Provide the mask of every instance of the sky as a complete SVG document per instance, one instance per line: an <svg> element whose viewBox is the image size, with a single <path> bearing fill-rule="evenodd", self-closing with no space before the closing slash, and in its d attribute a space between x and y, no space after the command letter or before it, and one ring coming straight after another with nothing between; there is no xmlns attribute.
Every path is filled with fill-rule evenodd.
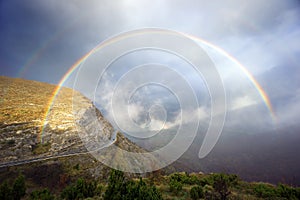
<svg viewBox="0 0 300 200"><path fill-rule="evenodd" d="M98 0L81 1L53 0L46 1L34 0L1 0L0 5L0 75L34 80L57 84L77 61L102 42L121 33L144 28L156 28L172 30L202 39L194 41L202 47L216 66L224 85L227 113L225 126L245 129L250 128L272 129L277 126L289 126L297 123L300 115L300 2L295 0L271 0L267 1L227 0L220 1L190 0L183 1L175 0L124 0L120 1ZM211 113L211 92L208 88L204 79L175 55L158 50L142 50L120 58L108 68L100 81L94 83L90 81L95 69L86 67L86 72L81 71L81 82L75 88L93 100L111 121L115 117L110 103L119 80L123 80L119 90L123 93L114 100L116 105L127 103L128 112L118 115L119 125L129 132L133 131L132 126L125 127L132 122L125 121L129 118L137 125L154 131L158 129L175 127L182 122L182 117L189 115L189 123L195 119L209 120L213 116L221 113ZM168 87L153 85L137 88L134 92L130 91L134 88L128 78L121 79L130 70L134 73L136 67L144 63L152 63L172 66L166 69L160 66L160 73L154 68L146 73L142 73L131 78L135 80L155 78L168 80ZM186 90L183 83L187 83L195 93L199 106L180 111L180 106L176 97L183 96L181 92ZM271 102L272 110L267 106L249 74L260 86ZM73 88L76 73L72 73L63 85ZM130 101L124 102L128 95Z"/></svg>

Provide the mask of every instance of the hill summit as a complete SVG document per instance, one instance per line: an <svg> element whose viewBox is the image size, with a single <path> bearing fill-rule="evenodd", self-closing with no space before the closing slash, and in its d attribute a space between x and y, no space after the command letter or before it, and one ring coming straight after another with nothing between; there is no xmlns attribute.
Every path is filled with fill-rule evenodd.
<svg viewBox="0 0 300 200"><path fill-rule="evenodd" d="M60 182L61 177L66 177L71 178L91 176L95 178L107 177L109 168L101 163L87 151L87 144L82 142L84 138L80 137L83 131L93 132L98 140L104 144L108 144L114 139L114 146L129 152L142 153L147 152L133 143L113 128L111 124L106 120L92 102L78 92L68 88L55 86L50 84L16 78L4 77L0 76L0 88L1 92L0 101L0 170L6 169L0 175L0 179L17 175L20 170L28 177L32 177L34 184L40 185L43 177L51 179L45 185ZM139 164L136 159L127 159L125 163L122 153L107 145L101 155L105 157L116 165L126 168L126 167ZM91 111L95 111L96 118L83 121L85 115ZM155 158L147 158L150 164L157 161ZM85 127L79 126L78 121L85 123ZM58 174L54 178L52 174Z"/></svg>

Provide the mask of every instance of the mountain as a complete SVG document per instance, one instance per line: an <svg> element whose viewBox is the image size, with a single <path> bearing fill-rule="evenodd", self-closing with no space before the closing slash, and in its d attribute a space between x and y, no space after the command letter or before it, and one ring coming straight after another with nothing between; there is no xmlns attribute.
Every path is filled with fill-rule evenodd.
<svg viewBox="0 0 300 200"><path fill-rule="evenodd" d="M299 133L300 129L300 126L287 127L283 127L274 131L256 133L249 130L232 129L225 127L217 143L208 156L202 159L198 159L198 154L203 138L200 133L195 139L193 143L188 150L184 153L182 157L174 163L176 170L181 171L194 172L201 171L206 174L211 173L231 173L236 174L244 180L248 181L265 182L274 184L283 183L295 186L300 186L300 164L299 153L300 149L299 145L300 137Z"/></svg>
<svg viewBox="0 0 300 200"><path fill-rule="evenodd" d="M114 171L97 160L102 159L109 165L116 165L126 169L131 166L140 167L139 160L134 157L128 157L120 148L127 152L142 153L147 151L138 146L112 127L90 100L72 89L62 87L59 91L57 86L39 82L5 77L0 77L0 178L0 199L4 199L3 195L7 196L12 195L21 188L25 188L23 194L24 199L42 199L48 194L51 198L80 199L85 196L91 199L102 199L106 196L120 194L129 196L133 195L155 195L161 199L188 199L202 197L206 199L219 198L219 197L225 185L225 193L234 199L257 199L279 197L283 199L297 199L300 195L300 189L282 185L275 186L270 184L258 183L249 183L242 181L235 175L225 174L177 173L166 176L161 175L174 169L169 167L150 174L134 174L126 173L126 178L122 172ZM298 165L288 158L282 160L283 156L289 153L294 156L298 151L264 154L264 150L269 150L267 145L266 149L261 149L264 143L251 153L247 154L257 143L247 135L227 139L221 138L213 152L206 159L198 160L197 154L203 135L199 134L191 148L177 161L172 165L178 169L188 171L222 171L219 166L231 166L233 169L226 171L239 173L238 169L248 172L257 173L259 177L268 170L276 175L277 166L261 165L262 161L267 157L286 162L280 168L287 164L297 180L299 180L296 169L299 169ZM261 168L254 167L249 171L243 167L243 162L247 161L252 162L252 155L257 155L261 152L261 156L257 156L257 161ZM145 156L145 160L151 164L158 163L157 158ZM22 175L24 175L22 187L15 187L15 183L22 183ZM100 148L101 152L100 156L94 154ZM88 188L91 193L83 193ZM205 132L205 127L201 126L201 130ZM275 145L269 148L276 149ZM135 179L139 176L145 178ZM158 146L160 141L155 141ZM238 143L239 147L232 144ZM297 145L296 139L293 145ZM123 186L123 190L117 187ZM140 143L146 147L147 144ZM272 166L275 170L270 170ZM245 148L247 152L243 152Z"/></svg>
<svg viewBox="0 0 300 200"><path fill-rule="evenodd" d="M120 148L128 152L145 153L146 151L130 141L119 132L115 131L109 122L105 119L97 108L93 105L91 101L78 92L71 89L34 81L0 76L0 105L0 180L4 180L9 177L15 177L21 172L28 178L33 185L54 188L58 188L72 180L82 177L88 177L96 179L106 179L109 173L110 168L100 162L93 156L87 150L93 149L89 142L96 144L101 147L101 155L109 160L106 164L125 168L133 165L139 167L139 161L134 158L127 158L125 161L122 154L116 149ZM157 162L156 158L148 157L149 164ZM95 137L97 141L91 141Z"/></svg>

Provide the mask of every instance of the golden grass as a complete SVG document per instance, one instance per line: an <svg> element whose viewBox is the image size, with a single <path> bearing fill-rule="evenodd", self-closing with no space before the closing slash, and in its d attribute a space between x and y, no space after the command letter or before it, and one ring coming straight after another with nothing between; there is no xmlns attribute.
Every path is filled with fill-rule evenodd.
<svg viewBox="0 0 300 200"><path fill-rule="evenodd" d="M0 119L0 123L5 124L17 123L22 122L29 122L42 126L45 115L49 108L53 95L57 88L57 86L46 83L16 78L12 78L0 76ZM73 90L68 88L61 88L59 93L51 110L56 110L53 112L54 118L58 118L59 113L72 113L72 102Z"/></svg>

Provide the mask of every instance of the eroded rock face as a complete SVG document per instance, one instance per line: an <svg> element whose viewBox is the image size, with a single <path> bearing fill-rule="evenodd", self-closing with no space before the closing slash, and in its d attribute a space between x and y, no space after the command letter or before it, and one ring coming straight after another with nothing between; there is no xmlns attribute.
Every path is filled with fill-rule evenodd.
<svg viewBox="0 0 300 200"><path fill-rule="evenodd" d="M37 137L37 133L39 128L34 125L30 122L24 123L19 123L15 122L17 123L5 124L7 123L2 123L0 127L0 153L1 151L0 158L1 162L3 162L13 160L30 156L33 154L33 150L34 148L38 143Z"/></svg>
<svg viewBox="0 0 300 200"><path fill-rule="evenodd" d="M31 81L4 77L0 77L1 94L0 121L0 163L18 160L31 159L36 157L82 153L102 149L99 155L94 156L100 159L109 160L108 164L113 160L114 165L127 167L132 165L141 166L143 164L134 158L124 159L125 157L120 149L130 152L141 153L147 152L145 150L137 146L115 130L112 126L102 115L89 99L77 92L67 88L61 88L57 94L57 87L53 85ZM155 158L150 156L144 159L156 162ZM97 163L98 168L103 164ZM96 169L91 171L100 171Z"/></svg>
<svg viewBox="0 0 300 200"><path fill-rule="evenodd" d="M59 93L56 86L38 82L4 77L0 77L1 100L0 115L0 164L22 160L34 159L45 157L53 157L58 156L62 165L67 171L71 170L74 176L73 165L81 164L81 169L74 174L84 173L83 171L94 172L93 177L104 177L102 171L107 173L107 168L103 163L109 166L121 166L128 171L133 167L138 168L134 171L143 173L143 163L148 163L148 165L153 165L158 162L157 158L150 155L138 159L138 155L147 152L139 147L126 138L120 133L116 131L89 99L77 92L67 88L60 88ZM101 150L101 153L96 155L90 152L95 152ZM138 153L136 157L126 152ZM67 157L60 157L62 155L72 155Z"/></svg>
<svg viewBox="0 0 300 200"><path fill-rule="evenodd" d="M84 122L81 113L89 113L88 118L84 119L85 121L84 127L89 127L88 131L95 135L99 142L107 142L111 137L113 130L112 126L107 122L101 114L87 98L77 92L67 88L61 88L57 94L57 86L33 81L4 77L0 77L1 100L0 117L0 163L14 160L23 159L39 156L52 155L71 152L73 153L86 151L79 133L82 128L78 122ZM94 112L97 118L91 118Z"/></svg>

